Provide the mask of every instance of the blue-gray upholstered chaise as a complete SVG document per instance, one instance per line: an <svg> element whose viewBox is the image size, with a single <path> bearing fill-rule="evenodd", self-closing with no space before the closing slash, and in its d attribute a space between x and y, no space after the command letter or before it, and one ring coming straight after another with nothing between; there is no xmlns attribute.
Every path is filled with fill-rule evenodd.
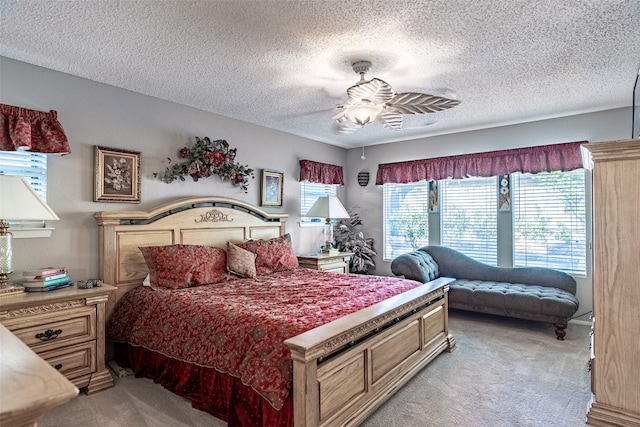
<svg viewBox="0 0 640 427"><path fill-rule="evenodd" d="M566 273L547 268L531 267L512 268L494 267L477 261L451 248L440 246L425 246L413 252L401 255L392 261L391 268L393 274L422 282L427 282L441 276L457 278L455 282L451 283L449 294L449 307L459 309L537 321L554 323L557 338L563 340L568 321L577 311L579 304L576 294L576 280Z"/></svg>

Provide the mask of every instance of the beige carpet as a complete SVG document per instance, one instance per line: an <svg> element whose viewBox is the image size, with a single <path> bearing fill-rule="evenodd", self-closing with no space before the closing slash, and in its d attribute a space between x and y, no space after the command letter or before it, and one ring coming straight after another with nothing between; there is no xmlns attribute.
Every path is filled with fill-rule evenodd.
<svg viewBox="0 0 640 427"><path fill-rule="evenodd" d="M452 426L457 427L583 427L589 398L589 375L587 371L589 326L570 323L565 341L557 341L550 325L456 311L451 311L450 328L459 346L455 352L441 354L364 423L366 427ZM204 412L191 408L190 403L146 379L126 377L116 379L116 387L90 396L83 395L47 414L40 423L40 427L89 426L94 427L150 427L225 426L223 422Z"/></svg>

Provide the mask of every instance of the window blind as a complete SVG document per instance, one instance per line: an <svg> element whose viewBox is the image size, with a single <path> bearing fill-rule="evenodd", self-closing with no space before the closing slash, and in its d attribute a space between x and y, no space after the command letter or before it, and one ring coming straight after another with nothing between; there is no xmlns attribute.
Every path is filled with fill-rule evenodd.
<svg viewBox="0 0 640 427"><path fill-rule="evenodd" d="M448 179L440 181L441 191L440 217L441 221L441 245L453 248L479 261L492 265L497 265L497 177L483 178Z"/></svg>
<svg viewBox="0 0 640 427"><path fill-rule="evenodd" d="M520 267L525 266L549 267L570 273L586 275L586 235L585 212L585 170L581 169L569 172L549 172L534 174L512 174L514 245L514 266Z"/></svg>
<svg viewBox="0 0 640 427"><path fill-rule="evenodd" d="M0 151L0 173L13 176L21 176L27 179L27 180L39 196L46 202L47 186L47 157L45 154L20 151Z"/></svg>
<svg viewBox="0 0 640 427"><path fill-rule="evenodd" d="M390 260L401 254L410 252L428 244L428 182L423 181L409 184L384 184L383 189L383 259Z"/></svg>

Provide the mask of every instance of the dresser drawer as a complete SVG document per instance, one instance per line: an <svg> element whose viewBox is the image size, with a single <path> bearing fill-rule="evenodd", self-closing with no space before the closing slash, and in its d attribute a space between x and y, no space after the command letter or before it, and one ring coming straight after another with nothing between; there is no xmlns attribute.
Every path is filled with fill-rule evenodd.
<svg viewBox="0 0 640 427"><path fill-rule="evenodd" d="M86 306L50 313L45 313L10 319L3 322L4 325L38 354L58 348L96 339L96 312L94 306Z"/></svg>
<svg viewBox="0 0 640 427"><path fill-rule="evenodd" d="M73 379L77 377L90 374L96 370L96 341L92 341L45 352L39 354L43 359L73 382Z"/></svg>
<svg viewBox="0 0 640 427"><path fill-rule="evenodd" d="M49 292L27 292L7 298L0 298L0 322L31 349L68 379L78 388L84 388L88 395L114 386L113 380L105 362L105 330L107 306L111 296L115 294L116 288L105 284L101 287L82 289L75 286Z"/></svg>
<svg viewBox="0 0 640 427"><path fill-rule="evenodd" d="M298 256L298 262L300 267L303 267L316 270L338 273L349 273L349 264L352 253L340 252L340 253L331 255L329 254L322 254L303 256Z"/></svg>

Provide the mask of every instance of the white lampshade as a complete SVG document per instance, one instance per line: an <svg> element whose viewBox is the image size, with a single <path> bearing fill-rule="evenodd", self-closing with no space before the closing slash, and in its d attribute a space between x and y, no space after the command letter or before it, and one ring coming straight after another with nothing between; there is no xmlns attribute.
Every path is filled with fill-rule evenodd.
<svg viewBox="0 0 640 427"><path fill-rule="evenodd" d="M10 284L8 278L12 271L12 234L9 230L9 220L25 221L60 220L51 209L38 195L24 178L15 176L0 175L0 296L24 291L23 287Z"/></svg>
<svg viewBox="0 0 640 427"><path fill-rule="evenodd" d="M350 216L339 200L336 196L323 196L318 198L314 204L306 214L305 217L311 217L326 218L328 223L332 219L350 218Z"/></svg>
<svg viewBox="0 0 640 427"><path fill-rule="evenodd" d="M58 216L52 210L38 195L24 178L16 176L0 175L0 219L8 220L59 220Z"/></svg>

